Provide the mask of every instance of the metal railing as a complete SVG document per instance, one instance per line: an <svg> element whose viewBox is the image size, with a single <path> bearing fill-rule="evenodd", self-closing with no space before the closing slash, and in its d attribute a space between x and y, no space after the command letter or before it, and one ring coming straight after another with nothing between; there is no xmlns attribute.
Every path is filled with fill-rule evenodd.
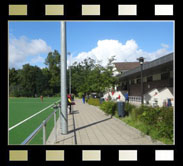
<svg viewBox="0 0 183 166"><path fill-rule="evenodd" d="M141 96L129 96L129 102L134 102L141 103Z"/></svg>
<svg viewBox="0 0 183 166"><path fill-rule="evenodd" d="M24 140L21 144L21 145L25 145L29 143L30 143L31 140L38 134L41 129L43 129L43 145L47 144L46 143L46 127L47 123L51 118L54 114L54 133L55 141L56 143L57 135L57 123L56 114L59 109L60 111L60 107L61 109L60 102L59 104L55 104L53 107L54 111L38 126L40 127L38 127ZM59 110L59 114L60 112Z"/></svg>

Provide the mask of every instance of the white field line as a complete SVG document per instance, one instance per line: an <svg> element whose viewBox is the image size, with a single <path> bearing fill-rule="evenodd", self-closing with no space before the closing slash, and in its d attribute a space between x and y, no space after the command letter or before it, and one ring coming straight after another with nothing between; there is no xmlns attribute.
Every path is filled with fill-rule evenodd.
<svg viewBox="0 0 183 166"><path fill-rule="evenodd" d="M8 131L12 131L11 130L25 122L39 114L49 108L53 105L54 105L55 101L54 103L45 108L38 112L27 118L13 126L8 129ZM59 100L55 102L61 101Z"/></svg>

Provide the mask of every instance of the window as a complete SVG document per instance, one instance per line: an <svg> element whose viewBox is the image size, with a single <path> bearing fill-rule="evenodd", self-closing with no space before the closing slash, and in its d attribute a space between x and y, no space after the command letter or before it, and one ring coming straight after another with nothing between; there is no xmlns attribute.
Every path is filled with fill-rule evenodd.
<svg viewBox="0 0 183 166"><path fill-rule="evenodd" d="M140 84L141 83L141 79L139 79L141 78L137 79L137 84Z"/></svg>
<svg viewBox="0 0 183 166"><path fill-rule="evenodd" d="M151 76L147 77L147 82L152 82L153 78L154 77Z"/></svg>
<svg viewBox="0 0 183 166"><path fill-rule="evenodd" d="M167 73L162 73L161 76L161 80L166 80L170 78L170 72L165 72Z"/></svg>

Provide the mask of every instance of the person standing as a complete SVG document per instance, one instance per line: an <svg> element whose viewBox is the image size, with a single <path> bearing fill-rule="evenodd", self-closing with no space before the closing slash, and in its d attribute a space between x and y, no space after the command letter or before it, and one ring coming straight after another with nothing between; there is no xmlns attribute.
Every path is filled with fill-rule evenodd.
<svg viewBox="0 0 183 166"><path fill-rule="evenodd" d="M85 103L85 94L83 94L82 99L84 105Z"/></svg>
<svg viewBox="0 0 183 166"><path fill-rule="evenodd" d="M40 96L41 102L43 102L43 96Z"/></svg>
<svg viewBox="0 0 183 166"><path fill-rule="evenodd" d="M128 91L125 95L125 102L129 102Z"/></svg>
<svg viewBox="0 0 183 166"><path fill-rule="evenodd" d="M72 108L71 104L72 106L71 95L69 93L67 96L68 101L67 99L67 103L69 107L69 113L71 114L72 109L71 106Z"/></svg>

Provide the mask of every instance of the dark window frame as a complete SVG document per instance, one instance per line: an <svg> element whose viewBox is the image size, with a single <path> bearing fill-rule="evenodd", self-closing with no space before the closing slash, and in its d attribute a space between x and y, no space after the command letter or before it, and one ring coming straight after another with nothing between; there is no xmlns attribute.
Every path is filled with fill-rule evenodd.
<svg viewBox="0 0 183 166"><path fill-rule="evenodd" d="M137 81L137 84L141 84L141 79L139 78L135 81Z"/></svg>
<svg viewBox="0 0 183 166"><path fill-rule="evenodd" d="M148 76L147 78L147 82L153 82L153 76Z"/></svg>
<svg viewBox="0 0 183 166"><path fill-rule="evenodd" d="M162 73L161 76L161 80L166 80L170 79L170 72L165 72L167 73Z"/></svg>

